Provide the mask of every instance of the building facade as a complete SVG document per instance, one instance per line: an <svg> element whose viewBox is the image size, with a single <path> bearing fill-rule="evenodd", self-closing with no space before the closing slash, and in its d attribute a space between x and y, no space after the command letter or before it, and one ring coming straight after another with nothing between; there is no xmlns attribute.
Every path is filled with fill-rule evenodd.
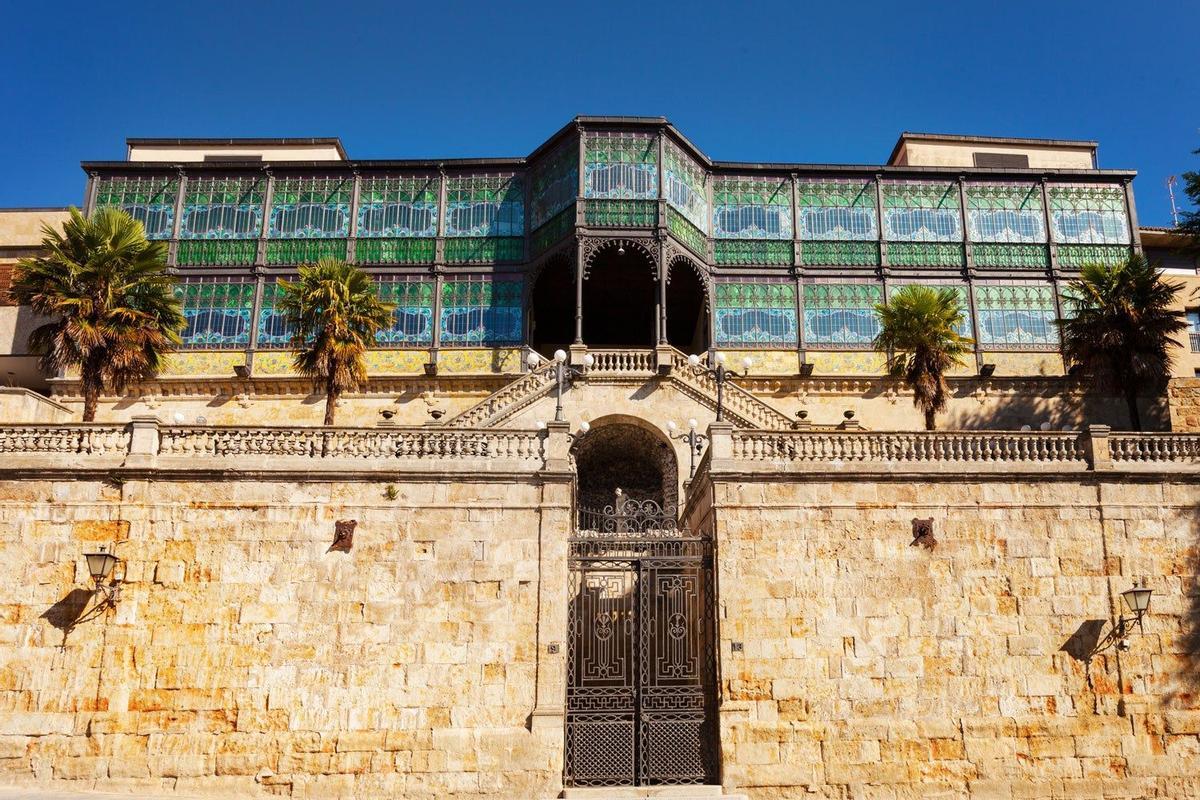
<svg viewBox="0 0 1200 800"><path fill-rule="evenodd" d="M476 798L624 797L873 798L1178 798L1200 796L1200 436L1189 433L1189 354L1181 355L1170 399L1146 398L1160 432L1125 434L1122 406L1085 392L1065 373L1053 322L1063 314L1063 289L1080 265L1173 246L1170 233L1138 228L1128 171L1097 170L1095 143L904 134L885 165L742 164L710 160L663 119L579 117L524 159L352 161L336 140L130 140L125 162L89 162L85 208L123 207L168 245L188 323L183 348L162 375L104 403L96 424L79 424L76 379L53 375L45 398L17 383L2 396L8 418L0 427L0 556L15 576L0 591L0 783L220 796ZM319 395L291 372L286 326L273 310L277 280L320 257L344 258L369 270L395 314L368 356L371 385L344 401L338 428L320 426ZM977 352L952 378L954 397L941 432L929 432L873 351L874 305L909 282L956 288ZM708 367L720 353L738 377L720 384ZM1150 589L1150 611L1135 614L1130 591ZM119 559L108 574L91 572L101 550Z"/></svg>

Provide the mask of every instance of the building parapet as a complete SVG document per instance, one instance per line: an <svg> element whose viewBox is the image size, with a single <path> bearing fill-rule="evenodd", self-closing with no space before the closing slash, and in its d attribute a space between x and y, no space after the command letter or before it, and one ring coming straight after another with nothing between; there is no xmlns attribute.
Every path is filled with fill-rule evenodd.
<svg viewBox="0 0 1200 800"><path fill-rule="evenodd" d="M697 473L855 473L963 472L1008 474L1014 472L1068 473L1089 471L1200 472L1200 434L1111 432L1108 426L1094 424L1079 432L970 431L943 431L923 432L830 430L781 432L740 430L714 425L708 430L712 443Z"/></svg>
<svg viewBox="0 0 1200 800"><path fill-rule="evenodd" d="M135 417L129 424L9 425L0 427L0 454L5 455L0 471L147 468L178 470L263 471L412 472L529 473L545 467L548 433L534 430L487 430L384 427L375 428L161 425L156 417Z"/></svg>

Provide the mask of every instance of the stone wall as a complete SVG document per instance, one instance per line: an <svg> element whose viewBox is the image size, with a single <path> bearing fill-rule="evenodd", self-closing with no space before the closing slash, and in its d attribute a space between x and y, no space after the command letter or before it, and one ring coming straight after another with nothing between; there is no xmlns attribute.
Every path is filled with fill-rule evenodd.
<svg viewBox="0 0 1200 800"><path fill-rule="evenodd" d="M561 685L561 663L548 656L539 665L538 605L565 615L563 600L540 600L545 560L565 556L540 540L563 535L570 513L570 483L543 482L531 476L311 481L263 478L127 480L7 480L0 484L0 561L7 571L0 600L0 783L38 783L70 788L278 795L298 797L556 797L561 778L562 718L551 709L548 724L537 724L538 684ZM111 544L125 562L117 610L89 619L90 583L81 553ZM358 520L349 552L331 548L337 519Z"/></svg>
<svg viewBox="0 0 1200 800"><path fill-rule="evenodd" d="M825 474L790 474L781 462L755 476L731 459L692 484L691 525L716 531L723 780L757 798L1123 798L1200 796L1200 482L1186 478L1023 475L1016 465L1004 475L872 473L835 463ZM1141 577L1154 589L1152 611L1124 654L1111 649L1088 660L1085 652L1122 609L1119 595ZM934 548L912 545L914 519L933 519Z"/></svg>
<svg viewBox="0 0 1200 800"><path fill-rule="evenodd" d="M1200 432L1200 378L1172 378L1169 383L1167 392L1169 403L1172 430L1186 432Z"/></svg>

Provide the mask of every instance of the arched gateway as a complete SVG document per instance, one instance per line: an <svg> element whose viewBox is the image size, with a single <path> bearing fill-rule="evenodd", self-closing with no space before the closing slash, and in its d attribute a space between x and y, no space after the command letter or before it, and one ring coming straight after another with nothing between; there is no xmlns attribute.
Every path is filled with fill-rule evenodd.
<svg viewBox="0 0 1200 800"><path fill-rule="evenodd" d="M699 784L714 780L716 759L715 674L711 542L679 525L676 517L678 481L673 451L648 427L621 420L599 420L575 445L580 503L576 529L570 540L570 605L569 610L565 780L568 786L607 786ZM624 475L628 488L612 485Z"/></svg>

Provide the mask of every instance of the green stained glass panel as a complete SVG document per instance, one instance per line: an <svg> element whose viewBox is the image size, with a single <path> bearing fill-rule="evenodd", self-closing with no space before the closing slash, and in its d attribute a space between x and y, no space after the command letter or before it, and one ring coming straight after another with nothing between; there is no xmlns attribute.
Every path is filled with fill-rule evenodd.
<svg viewBox="0 0 1200 800"><path fill-rule="evenodd" d="M311 239L281 240L271 240L267 242L266 262L271 265L290 265L311 264L323 259L345 259L347 252L347 241L343 239L332 239L315 238Z"/></svg>
<svg viewBox="0 0 1200 800"><path fill-rule="evenodd" d="M185 322L181 346L185 349L239 349L249 346L251 326L250 322L256 285L252 278L217 280L193 278L177 284L174 290L181 303Z"/></svg>
<svg viewBox="0 0 1200 800"><path fill-rule="evenodd" d="M749 265L793 265L793 246L791 241L717 239L713 241L714 259L716 264L724 266Z"/></svg>
<svg viewBox="0 0 1200 800"><path fill-rule="evenodd" d="M511 237L503 238L492 237L488 238L462 238L446 239L444 243L446 263L487 263L520 261L523 257L524 239L520 237Z"/></svg>
<svg viewBox="0 0 1200 800"><path fill-rule="evenodd" d="M109 207L121 209L143 224L147 238L153 240L169 239L173 234L175 207L178 197L179 177L148 176L144 177L116 177L99 179L96 186L95 205L96 209Z"/></svg>
<svg viewBox="0 0 1200 800"><path fill-rule="evenodd" d="M794 282L785 279L777 281L766 280L754 281L724 281L717 283L715 290L715 339L718 346L747 346L771 348L794 347L797 342L796 303L796 288Z"/></svg>
<svg viewBox="0 0 1200 800"><path fill-rule="evenodd" d="M442 286L442 304L440 322L440 342L445 345L482 345L493 346L519 344L524 340L524 323L522 299L523 285L520 278L494 278L490 276L448 278Z"/></svg>
<svg viewBox="0 0 1200 800"><path fill-rule="evenodd" d="M1016 348L1039 347L1047 348L1057 344L1058 339L1054 321L1057 315L1052 287L1048 284L1028 282L999 285L976 285L974 289L976 309L979 320L980 343L987 346L1000 347L1011 346Z"/></svg>
<svg viewBox="0 0 1200 800"><path fill-rule="evenodd" d="M808 346L869 346L878 333L879 325L875 307L883 300L882 287L877 284L810 284L804 286L804 323L805 341Z"/></svg>
<svg viewBox="0 0 1200 800"><path fill-rule="evenodd" d="M434 262L436 246L434 239L420 238L372 238L368 239L358 239L355 244L355 262L364 265L391 264L430 264Z"/></svg>

